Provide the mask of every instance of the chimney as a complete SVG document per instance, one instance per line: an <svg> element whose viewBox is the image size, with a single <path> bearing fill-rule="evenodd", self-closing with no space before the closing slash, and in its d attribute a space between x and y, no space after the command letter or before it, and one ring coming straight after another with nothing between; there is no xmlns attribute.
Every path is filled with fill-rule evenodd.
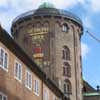
<svg viewBox="0 0 100 100"><path fill-rule="evenodd" d="M98 84L97 87L97 92L100 92L100 86Z"/></svg>

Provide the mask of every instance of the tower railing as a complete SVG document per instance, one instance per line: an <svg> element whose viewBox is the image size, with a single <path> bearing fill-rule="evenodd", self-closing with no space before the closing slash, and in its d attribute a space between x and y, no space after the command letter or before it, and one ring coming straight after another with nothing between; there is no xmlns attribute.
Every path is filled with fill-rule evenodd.
<svg viewBox="0 0 100 100"><path fill-rule="evenodd" d="M22 14L15 18L12 23L14 23L20 19L24 19L22 18L27 17L34 15L32 16L42 16L49 15L60 16L68 18L77 22L82 25L82 23L81 19L74 14L68 11L60 9L48 8L46 9L42 9L32 10Z"/></svg>

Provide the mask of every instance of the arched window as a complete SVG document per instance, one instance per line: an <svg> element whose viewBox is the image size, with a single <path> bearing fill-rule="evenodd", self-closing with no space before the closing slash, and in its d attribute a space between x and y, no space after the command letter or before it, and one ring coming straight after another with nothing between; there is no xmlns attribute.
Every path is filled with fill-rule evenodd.
<svg viewBox="0 0 100 100"><path fill-rule="evenodd" d="M49 23L47 22L45 22L43 26L43 30L44 32L48 32L49 30Z"/></svg>
<svg viewBox="0 0 100 100"><path fill-rule="evenodd" d="M28 23L30 24L27 24L26 29L27 33L31 35L30 36L33 34L34 30L32 29L34 29L32 24Z"/></svg>
<svg viewBox="0 0 100 100"><path fill-rule="evenodd" d="M71 83L67 78L64 82L64 86L63 87L64 89L64 93L70 95L72 92L72 88Z"/></svg>
<svg viewBox="0 0 100 100"><path fill-rule="evenodd" d="M66 46L64 46L63 49L63 59L66 60L70 60L70 51L68 47Z"/></svg>
<svg viewBox="0 0 100 100"><path fill-rule="evenodd" d="M37 22L35 26L34 32L35 31L36 32L40 32L41 30L41 23Z"/></svg>
<svg viewBox="0 0 100 100"><path fill-rule="evenodd" d="M30 34L24 34L23 39L23 43L25 47L29 47L30 42L31 44L31 39L29 35Z"/></svg>
<svg viewBox="0 0 100 100"><path fill-rule="evenodd" d="M64 62L63 73L64 76L71 77L71 68L69 64L67 63L69 62Z"/></svg>
<svg viewBox="0 0 100 100"><path fill-rule="evenodd" d="M62 27L62 31L64 32L68 32L68 28L69 29L67 24L63 24Z"/></svg>

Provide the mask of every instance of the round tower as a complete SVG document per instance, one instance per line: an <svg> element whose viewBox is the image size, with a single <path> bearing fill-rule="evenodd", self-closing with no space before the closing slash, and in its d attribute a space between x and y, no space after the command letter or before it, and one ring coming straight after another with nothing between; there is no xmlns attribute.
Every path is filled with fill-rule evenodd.
<svg viewBox="0 0 100 100"><path fill-rule="evenodd" d="M56 9L52 4L48 3L43 3L38 9L27 12L19 16L13 21L11 30L12 34L13 37L16 42L28 55L28 56L36 62L39 66L47 75L49 77L54 81L65 94L66 95L71 99L69 100L82 100L82 95L81 91L82 87L81 80L82 71L81 62L81 49L80 42L81 36L83 32L83 28L81 20L76 16L71 13L64 10Z"/></svg>

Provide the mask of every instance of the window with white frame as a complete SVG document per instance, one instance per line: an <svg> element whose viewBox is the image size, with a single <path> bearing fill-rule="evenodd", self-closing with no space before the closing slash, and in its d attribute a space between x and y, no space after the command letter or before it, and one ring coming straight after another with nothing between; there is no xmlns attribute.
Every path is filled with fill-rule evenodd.
<svg viewBox="0 0 100 100"><path fill-rule="evenodd" d="M7 96L0 92L0 100L7 100Z"/></svg>
<svg viewBox="0 0 100 100"><path fill-rule="evenodd" d="M8 55L6 51L2 48L0 48L0 67L6 70L8 69Z"/></svg>
<svg viewBox="0 0 100 100"><path fill-rule="evenodd" d="M15 62L15 72L14 70L15 74L15 78L20 81L22 80L22 66L20 62L16 61Z"/></svg>
<svg viewBox="0 0 100 100"><path fill-rule="evenodd" d="M49 94L47 90L45 88L43 95L43 100L49 100Z"/></svg>
<svg viewBox="0 0 100 100"><path fill-rule="evenodd" d="M39 80L34 80L34 93L37 95L39 95Z"/></svg>
<svg viewBox="0 0 100 100"><path fill-rule="evenodd" d="M26 84L25 84L28 89L32 89L32 75L30 70L28 68L26 71Z"/></svg>

